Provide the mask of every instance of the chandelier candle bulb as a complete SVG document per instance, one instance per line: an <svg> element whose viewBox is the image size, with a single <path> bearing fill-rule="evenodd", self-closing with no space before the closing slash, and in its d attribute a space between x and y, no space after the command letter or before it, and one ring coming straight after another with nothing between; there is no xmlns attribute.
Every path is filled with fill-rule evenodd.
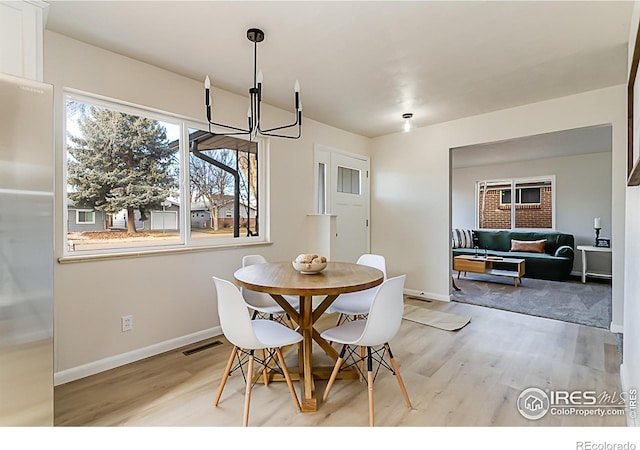
<svg viewBox="0 0 640 450"><path fill-rule="evenodd" d="M208 76L206 76L204 84L205 86L205 104L208 108L210 105L210 80Z"/></svg>

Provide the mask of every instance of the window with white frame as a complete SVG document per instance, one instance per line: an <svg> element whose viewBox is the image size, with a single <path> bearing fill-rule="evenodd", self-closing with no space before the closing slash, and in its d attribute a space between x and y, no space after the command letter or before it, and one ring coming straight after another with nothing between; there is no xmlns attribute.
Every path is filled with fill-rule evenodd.
<svg viewBox="0 0 640 450"><path fill-rule="evenodd" d="M234 137L212 134L181 118L140 107L79 93L66 93L66 205L76 205L76 224L95 224L96 212L102 212L105 219L100 230L66 232L66 240L73 239L75 245L70 252L88 254L135 251L141 247L150 250L154 248L212 246L264 240L260 232L259 195L261 145ZM151 220L152 212L157 216L175 215L170 227L157 225L163 221ZM221 210L230 211L231 218L219 215Z"/></svg>
<svg viewBox="0 0 640 450"><path fill-rule="evenodd" d="M489 229L553 229L555 220L555 176L546 176L544 177L491 180L483 180L476 182L476 222L478 228Z"/></svg>
<svg viewBox="0 0 640 450"><path fill-rule="evenodd" d="M95 215L93 210L76 210L76 224L95 224Z"/></svg>

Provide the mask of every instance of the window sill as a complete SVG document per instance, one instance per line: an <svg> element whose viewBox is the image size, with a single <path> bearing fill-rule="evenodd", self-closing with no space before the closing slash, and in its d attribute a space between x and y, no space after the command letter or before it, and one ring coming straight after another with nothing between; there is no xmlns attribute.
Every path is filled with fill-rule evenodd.
<svg viewBox="0 0 640 450"><path fill-rule="evenodd" d="M240 248L254 246L259 246L272 245L273 243L269 241L262 241L258 242L232 243L229 244L191 247L160 249L147 250L127 251L109 253L95 254L73 255L62 256L57 259L58 263L65 264L120 259L144 257L151 257L176 254L191 253L224 249Z"/></svg>

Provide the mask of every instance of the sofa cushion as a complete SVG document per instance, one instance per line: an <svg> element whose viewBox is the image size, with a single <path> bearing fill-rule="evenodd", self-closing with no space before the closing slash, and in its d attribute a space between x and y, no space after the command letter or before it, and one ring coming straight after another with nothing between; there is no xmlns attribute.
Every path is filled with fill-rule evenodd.
<svg viewBox="0 0 640 450"><path fill-rule="evenodd" d="M473 232L472 230L462 229L454 229L452 235L452 248L473 248L474 245Z"/></svg>
<svg viewBox="0 0 640 450"><path fill-rule="evenodd" d="M511 246L510 251L513 252L521 251L526 252L540 253L544 253L545 247L546 239L531 241L523 241L511 239Z"/></svg>
<svg viewBox="0 0 640 450"><path fill-rule="evenodd" d="M478 237L478 247L482 249L490 249L508 252L511 247L511 232L506 230L497 230L493 231L479 230L476 233Z"/></svg>

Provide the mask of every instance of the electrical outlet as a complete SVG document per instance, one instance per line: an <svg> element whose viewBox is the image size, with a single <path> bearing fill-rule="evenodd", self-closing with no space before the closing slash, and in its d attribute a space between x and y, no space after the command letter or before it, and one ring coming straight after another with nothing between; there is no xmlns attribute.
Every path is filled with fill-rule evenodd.
<svg viewBox="0 0 640 450"><path fill-rule="evenodd" d="M133 329L133 317L132 315L128 315L126 316L122 316L121 320L121 324L122 332L129 331Z"/></svg>

